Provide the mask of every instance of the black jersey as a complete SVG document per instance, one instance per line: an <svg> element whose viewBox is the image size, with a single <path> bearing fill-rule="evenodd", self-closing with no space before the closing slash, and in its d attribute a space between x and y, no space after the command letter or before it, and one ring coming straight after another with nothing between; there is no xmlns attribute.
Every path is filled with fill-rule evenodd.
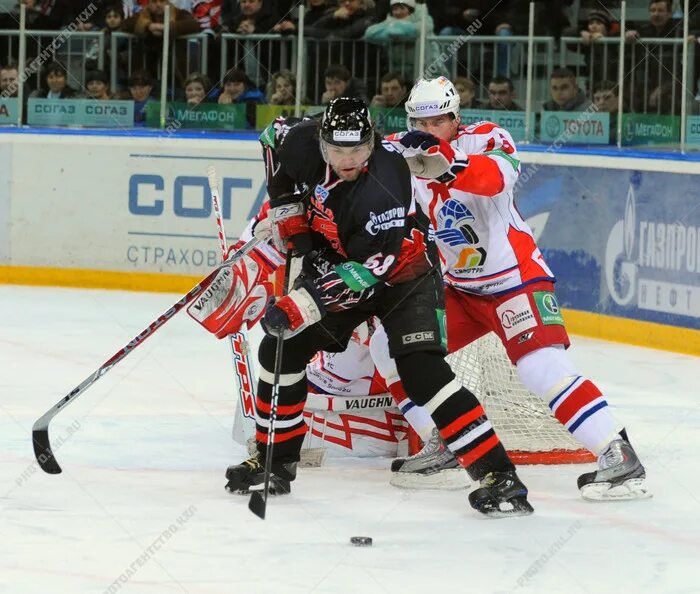
<svg viewBox="0 0 700 594"><path fill-rule="evenodd" d="M342 181L323 159L320 152L317 120L306 120L289 128L279 121L277 128L283 135L282 143L274 148L263 140L266 150L266 166L268 170L268 192L271 199L296 191L303 196L311 229L314 249L329 256L325 259L332 265L323 279L322 286L335 287L340 283L354 291L360 291L380 282L394 284L412 280L432 269L437 263L436 250L429 234L429 221L416 204L409 169L403 157L378 141L362 174L354 182Z"/></svg>

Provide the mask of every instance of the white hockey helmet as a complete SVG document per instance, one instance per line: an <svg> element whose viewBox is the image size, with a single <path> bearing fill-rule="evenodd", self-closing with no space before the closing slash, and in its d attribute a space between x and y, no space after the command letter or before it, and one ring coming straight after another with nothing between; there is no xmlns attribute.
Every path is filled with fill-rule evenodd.
<svg viewBox="0 0 700 594"><path fill-rule="evenodd" d="M410 131L415 127L411 121L413 119L431 117L450 113L454 115L455 119L460 120L460 97L452 82L443 76L433 79L419 79L414 85L405 104L407 116L407 125Z"/></svg>

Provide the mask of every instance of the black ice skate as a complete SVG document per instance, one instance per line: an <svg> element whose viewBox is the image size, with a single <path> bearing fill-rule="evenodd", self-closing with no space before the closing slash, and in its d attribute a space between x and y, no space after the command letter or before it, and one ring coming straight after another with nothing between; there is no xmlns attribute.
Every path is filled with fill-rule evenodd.
<svg viewBox="0 0 700 594"><path fill-rule="evenodd" d="M578 486L584 499L592 501L605 501L643 499L652 496L645 485L645 470L632 446L626 438L626 433L621 432L622 439L617 439L613 441L598 459L598 471L582 474L578 479Z"/></svg>
<svg viewBox="0 0 700 594"><path fill-rule="evenodd" d="M226 472L227 483L225 488L231 493L242 494L249 494L254 486L263 485L265 478L264 462L256 455L237 465L229 466ZM270 494L276 495L287 494L291 491L291 483L296 477L297 462L273 461L271 468L272 472L270 480Z"/></svg>
<svg viewBox="0 0 700 594"><path fill-rule="evenodd" d="M402 488L423 489L460 489L470 486L469 477L465 469L461 467L454 456L440 436L437 429L433 429L432 435L421 450L413 456L392 461L392 477L390 481L391 485Z"/></svg>
<svg viewBox="0 0 700 594"><path fill-rule="evenodd" d="M508 471L504 472L491 472L481 479L480 487L469 494L469 502L474 509L490 517L496 518L527 515L532 514L534 510L527 500L528 490L518 477L515 471Z"/></svg>

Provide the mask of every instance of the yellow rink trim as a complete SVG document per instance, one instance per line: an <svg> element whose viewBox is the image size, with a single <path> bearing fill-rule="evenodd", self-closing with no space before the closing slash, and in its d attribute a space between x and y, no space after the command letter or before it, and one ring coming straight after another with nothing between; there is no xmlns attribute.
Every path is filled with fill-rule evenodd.
<svg viewBox="0 0 700 594"><path fill-rule="evenodd" d="M576 310L564 309L563 314L566 324L567 331L572 334L618 342L694 355L700 355L700 330L677 327L651 322L635 320Z"/></svg>
<svg viewBox="0 0 700 594"><path fill-rule="evenodd" d="M53 286L98 289L127 290L134 291L186 293L207 275L192 276L157 273L107 271L98 270L31 267L0 266L0 283L41 286Z"/></svg>
<svg viewBox="0 0 700 594"><path fill-rule="evenodd" d="M28 285L161 292L185 293L205 277L156 273L104 271L98 270L0 266L0 283ZM563 313L567 329L571 334L700 356L700 330L682 328L650 322L622 318L576 310L565 309Z"/></svg>

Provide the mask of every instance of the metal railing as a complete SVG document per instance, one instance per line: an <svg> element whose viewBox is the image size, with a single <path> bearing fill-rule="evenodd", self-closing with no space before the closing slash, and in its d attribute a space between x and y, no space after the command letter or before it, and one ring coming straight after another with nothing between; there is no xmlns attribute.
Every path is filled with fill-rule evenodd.
<svg viewBox="0 0 700 594"><path fill-rule="evenodd" d="M255 84L262 87L270 79L271 75L281 70L288 70L295 74L296 68L297 42L295 37L275 34L256 34L244 35L225 33L220 36L220 62L219 81L222 81L227 71L233 68L242 68Z"/></svg>
<svg viewBox="0 0 700 594"><path fill-rule="evenodd" d="M529 38L525 36L473 36L427 36L427 42L429 49L424 70L432 76L443 74L453 79L459 76L466 76L472 79L477 87L476 98L487 102L487 90L489 81L499 75L511 79L518 95L524 98L526 94L527 72L527 53ZM535 36L533 40L533 62L535 79L533 81L533 101L544 102L548 97L548 80L554 65L555 44L553 37ZM442 59L446 54L448 59Z"/></svg>
<svg viewBox="0 0 700 594"><path fill-rule="evenodd" d="M171 43L162 82L164 97L174 98L175 90L189 73L196 71L208 74L217 87L231 67L242 68L258 87L263 88L275 71L303 69L298 100L319 105L325 90L324 71L331 64L342 64L367 87L368 96L379 89L381 76L394 71L408 82L420 76L432 77L444 74L451 78L467 76L475 83L477 100L488 101L487 83L494 77L506 77L512 81L520 102L527 98L527 122L550 97L549 78L555 66L570 68L591 100L596 83L609 81L623 89L620 100L625 112L682 116L681 128L685 130L686 116L697 111L692 91L695 81L695 44L680 38L625 40L626 20L622 17L620 36L602 38L586 44L580 37L564 37L556 41L552 37L534 36L534 17L530 17L530 36L486 36L467 33L459 36L422 35L419 39L399 40L385 45L361 40L321 39L274 34L258 35L222 34L218 39L203 33L179 37ZM123 87L134 70L146 67L153 74L161 71L163 58L157 45L146 50L142 39L126 33L73 32L56 45L54 41L61 31L26 31L27 65L34 59L40 62L36 79L30 78L31 85L38 89L41 78L41 66L52 60L64 63L72 86L82 87L87 69L108 67L112 90ZM19 31L0 31L0 46L12 60L17 54Z"/></svg>
<svg viewBox="0 0 700 594"><path fill-rule="evenodd" d="M110 78L112 90L125 86L133 72L139 70L146 70L152 77L157 78L155 74L161 72L161 65L162 55L158 54L152 56L142 38L130 33L115 32L110 35ZM189 74L196 71L206 73L208 69L209 51L209 35L201 33L176 37L171 43L169 62L169 85L171 98L177 85L177 78L183 79Z"/></svg>
<svg viewBox="0 0 700 594"><path fill-rule="evenodd" d="M29 77L30 91L40 90L42 84L43 68L51 62L60 62L66 70L67 76L67 84L79 91L83 90L86 72L92 69L104 69L105 57L105 33L101 31L95 32L81 32L77 31L65 36L61 43L53 43L61 32L46 30L32 30L27 32L26 39L26 60L27 66L36 65L36 76ZM18 61L19 53L19 40L20 32L16 30L0 30L0 46L7 48L4 53L9 61Z"/></svg>
<svg viewBox="0 0 700 594"><path fill-rule="evenodd" d="M682 59L684 40L680 38L644 38L626 42L624 62L625 81L623 86L625 109L640 113L680 115L681 85L683 63ZM618 82L618 71L620 55L620 40L609 36L586 44L578 37L562 37L559 46L559 66L572 69L591 97L596 84L602 81ZM688 41L688 52L687 67L690 73L695 72L695 43Z"/></svg>

